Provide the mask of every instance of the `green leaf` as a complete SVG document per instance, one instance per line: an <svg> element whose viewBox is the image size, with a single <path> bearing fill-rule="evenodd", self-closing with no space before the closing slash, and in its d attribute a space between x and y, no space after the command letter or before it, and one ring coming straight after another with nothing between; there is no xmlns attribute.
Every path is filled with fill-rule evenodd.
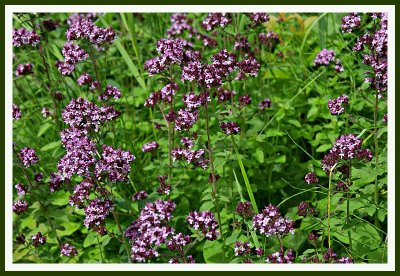
<svg viewBox="0 0 400 276"><path fill-rule="evenodd" d="M331 148L333 146L330 144L324 144L320 146L316 149L316 152L325 152Z"/></svg>
<svg viewBox="0 0 400 276"><path fill-rule="evenodd" d="M37 137L41 137L45 132L51 128L54 124L50 123L46 122L48 123L44 123L43 126L42 124L38 132Z"/></svg>
<svg viewBox="0 0 400 276"><path fill-rule="evenodd" d="M61 141L55 141L57 142L52 142L44 146L39 150L43 151L48 151L56 148L61 146Z"/></svg>
<svg viewBox="0 0 400 276"><path fill-rule="evenodd" d="M232 232L231 236L228 237L225 242L226 245L233 244L237 241L239 236L240 236L241 232L241 230L240 229L236 229Z"/></svg>
<svg viewBox="0 0 400 276"><path fill-rule="evenodd" d="M286 156L284 155L280 155L282 156L279 156L276 158L274 160L275 163L285 163L286 161Z"/></svg>
<svg viewBox="0 0 400 276"><path fill-rule="evenodd" d="M264 153L261 148L257 148L253 154L253 157L260 163L264 163Z"/></svg>
<svg viewBox="0 0 400 276"><path fill-rule="evenodd" d="M295 249L293 250L298 251L302 246L307 239L308 235L299 229L296 229L294 233L295 234L290 234L286 236L283 240L283 244L285 247Z"/></svg>
<svg viewBox="0 0 400 276"><path fill-rule="evenodd" d="M207 240L204 245L203 250L203 256L206 263L224 263L225 261L222 242L215 240L213 241Z"/></svg>
<svg viewBox="0 0 400 276"><path fill-rule="evenodd" d="M61 206L68 205L69 203L69 192L64 191L60 190L60 191L55 192L48 197L48 201L52 204L54 205Z"/></svg>
<svg viewBox="0 0 400 276"><path fill-rule="evenodd" d="M289 118L288 122L293 125L300 128L301 126L300 122L298 120L290 119Z"/></svg>
<svg viewBox="0 0 400 276"><path fill-rule="evenodd" d="M215 206L213 202L209 201L207 201L203 203L200 208L200 211L209 211Z"/></svg>

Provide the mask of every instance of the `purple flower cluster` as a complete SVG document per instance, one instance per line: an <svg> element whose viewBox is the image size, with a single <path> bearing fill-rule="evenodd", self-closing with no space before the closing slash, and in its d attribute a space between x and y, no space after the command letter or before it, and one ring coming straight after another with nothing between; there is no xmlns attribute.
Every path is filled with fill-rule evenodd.
<svg viewBox="0 0 400 276"><path fill-rule="evenodd" d="M71 133L77 132L76 128L72 127L61 132L62 140L63 144L67 151L65 155L59 160L57 167L61 177L64 179L69 179L75 174L83 176L89 176L90 173L89 168L94 165L96 161L95 157L96 147L95 142L91 140L83 134L79 137L80 136L69 136L68 140L68 134L75 135Z"/></svg>
<svg viewBox="0 0 400 276"><path fill-rule="evenodd" d="M317 184L319 182L319 178L317 176L314 172L310 172L305 175L304 180L307 184Z"/></svg>
<svg viewBox="0 0 400 276"><path fill-rule="evenodd" d="M183 251L184 246L191 242L191 238L189 235L185 235L181 233L177 233L179 234L174 235L168 240L167 245L168 249L172 251Z"/></svg>
<svg viewBox="0 0 400 276"><path fill-rule="evenodd" d="M352 12L345 16L341 19L342 24L341 27L343 33L350 33L359 28L361 24L361 19L357 12Z"/></svg>
<svg viewBox="0 0 400 276"><path fill-rule="evenodd" d="M22 117L22 113L20 109L17 105L13 103L12 106L12 115L14 120L18 120Z"/></svg>
<svg viewBox="0 0 400 276"><path fill-rule="evenodd" d="M85 73L82 74L77 80L77 82L79 86L88 85L92 83L93 81L93 80L90 74L89 74L85 72Z"/></svg>
<svg viewBox="0 0 400 276"><path fill-rule="evenodd" d="M196 211L192 211L194 212L190 212L186 219L186 220L190 226L194 228L194 230L198 231L198 230L202 232L208 240L215 240L219 235L219 231L217 230L218 226L218 224L215 218L214 214L209 211L201 211L203 212Z"/></svg>
<svg viewBox="0 0 400 276"><path fill-rule="evenodd" d="M337 72L339 73L344 71L344 69L342 63L340 59L336 59L335 68L336 72Z"/></svg>
<svg viewBox="0 0 400 276"><path fill-rule="evenodd" d="M236 212L241 216L244 218L246 218L250 217L254 215L254 211L252 209L251 203L248 201L244 202L239 202L236 207Z"/></svg>
<svg viewBox="0 0 400 276"><path fill-rule="evenodd" d="M21 149L19 154L18 155L19 160L20 160L25 167L27 167L27 168L36 163L40 160L39 159L37 155L35 150L31 148L25 147Z"/></svg>
<svg viewBox="0 0 400 276"><path fill-rule="evenodd" d="M33 65L30 63L26 63L28 64L18 64L16 68L16 73L15 71L16 76L20 76L27 75L31 74L32 72Z"/></svg>
<svg viewBox="0 0 400 276"><path fill-rule="evenodd" d="M47 118L51 116L52 114L52 113L47 107L43 107L41 111L42 116L45 118Z"/></svg>
<svg viewBox="0 0 400 276"><path fill-rule="evenodd" d="M263 110L267 108L270 108L272 103L272 102L270 98L266 98L264 99L258 104L258 108L259 110Z"/></svg>
<svg viewBox="0 0 400 276"><path fill-rule="evenodd" d="M159 195L169 195L172 187L170 184L166 183L166 181L168 177L167 175L161 175L157 177L157 181L158 180L160 184L156 191Z"/></svg>
<svg viewBox="0 0 400 276"><path fill-rule="evenodd" d="M189 92L191 93L184 94L183 97L183 102L186 107L186 108L188 111L192 111L199 108L200 106L204 105L211 100L208 92L204 92L197 95L193 92Z"/></svg>
<svg viewBox="0 0 400 276"><path fill-rule="evenodd" d="M345 107L348 103L349 98L348 97L348 96L344 94L335 99L330 99L328 102L328 108L332 115L339 115L343 113L345 109Z"/></svg>
<svg viewBox="0 0 400 276"><path fill-rule="evenodd" d="M174 129L177 131L186 131L190 130L190 129L198 119L199 113L197 110L192 111L185 109L180 109L175 119L175 124Z"/></svg>
<svg viewBox="0 0 400 276"><path fill-rule="evenodd" d="M388 121L388 115L386 112L383 116L382 122L386 123L387 125Z"/></svg>
<svg viewBox="0 0 400 276"><path fill-rule="evenodd" d="M50 174L49 189L51 193L52 193L60 188L62 183L63 183L63 177L58 173L52 173Z"/></svg>
<svg viewBox="0 0 400 276"><path fill-rule="evenodd" d="M229 18L228 17L226 13L209 13L208 15L203 21L201 25L205 30L210 31L218 27L225 27L229 24L230 24L232 20Z"/></svg>
<svg viewBox="0 0 400 276"><path fill-rule="evenodd" d="M142 146L142 151L145 152L150 152L154 151L158 149L159 145L156 141L152 141L147 143Z"/></svg>
<svg viewBox="0 0 400 276"><path fill-rule="evenodd" d="M83 205L84 201L89 199L89 196L91 191L93 187L93 185L89 179L86 179L74 187L74 189L73 193L69 198L69 204L72 206L76 206L74 207L79 208Z"/></svg>
<svg viewBox="0 0 400 276"><path fill-rule="evenodd" d="M114 209L114 205L113 202L107 199L103 200L101 200L98 198L93 198L95 199L91 200L84 210L85 214L84 224L86 228L91 228L95 230L95 231L102 232L104 231L104 227L103 225L104 221L112 210Z"/></svg>
<svg viewBox="0 0 400 276"><path fill-rule="evenodd" d="M19 183L15 185L15 188L17 192L17 195L20 196L20 197L25 195L27 191L27 187L21 183Z"/></svg>
<svg viewBox="0 0 400 276"><path fill-rule="evenodd" d="M236 80L241 80L245 79L247 75L254 77L257 77L260 66L258 62L255 57L249 54L245 54L245 55L241 62L240 60L237 64L239 70L238 74L235 79Z"/></svg>
<svg viewBox="0 0 400 276"><path fill-rule="evenodd" d="M144 262L147 260L158 256L159 254L155 247L167 243L167 238L174 233L173 229L167 224L172 218L172 213L176 206L174 202L170 200L166 201L158 199L154 202L150 202L145 205L141 211L140 215L125 231L124 235L130 240L131 246L131 256L134 261L140 262Z"/></svg>
<svg viewBox="0 0 400 276"><path fill-rule="evenodd" d="M250 50L250 45L248 40L245 36L241 35L236 35L234 46L234 50L237 51L239 51L246 52Z"/></svg>
<svg viewBox="0 0 400 276"><path fill-rule="evenodd" d="M269 33L259 33L258 38L259 38L259 42L272 52L274 52L273 51L278 43L279 43L279 36L275 33L271 31L267 32Z"/></svg>
<svg viewBox="0 0 400 276"><path fill-rule="evenodd" d="M69 20L70 24L69 28L66 32L66 36L68 41L80 39L87 39L90 43L95 44L112 43L116 39L116 35L114 30L110 27L106 28L97 27L90 18L80 16Z"/></svg>
<svg viewBox="0 0 400 276"><path fill-rule="evenodd" d="M74 44L70 42L68 42L64 44L62 51L62 53L64 57L65 62L69 64L75 64L78 62L85 60L89 57L88 53L82 48L78 45Z"/></svg>
<svg viewBox="0 0 400 276"><path fill-rule="evenodd" d="M166 103L170 103L172 102L172 98L179 89L179 87L177 83L171 82L163 87L160 91L161 96L161 100L165 102Z"/></svg>
<svg viewBox="0 0 400 276"><path fill-rule="evenodd" d="M172 150L171 153L173 160L174 161L178 160L182 160L184 159L187 163L191 163L195 165L196 166L201 167L204 169L206 169L209 162L209 160L204 157L205 150L204 149L200 149L194 150L185 148L177 147Z"/></svg>
<svg viewBox="0 0 400 276"><path fill-rule="evenodd" d="M13 203L12 208L13 212L19 215L26 211L28 207L28 203L27 202L20 199L17 200L17 201Z"/></svg>
<svg viewBox="0 0 400 276"><path fill-rule="evenodd" d="M251 244L248 242L236 241L234 249L235 255L236 256L244 255L245 254L247 255L251 253Z"/></svg>
<svg viewBox="0 0 400 276"><path fill-rule="evenodd" d="M285 235L289 233L294 234L294 221L282 217L280 213L279 209L271 204L270 204L264 208L261 213L254 216L253 219L253 228L258 231L262 234L264 234L268 237L272 235Z"/></svg>
<svg viewBox="0 0 400 276"><path fill-rule="evenodd" d="M102 101L108 100L106 99L113 97L111 98L117 99L121 98L121 91L116 87L110 86L112 85L107 85L105 91L100 95L98 97L99 100L104 100Z"/></svg>
<svg viewBox="0 0 400 276"><path fill-rule="evenodd" d="M18 47L19 47L23 45L29 45L33 46L37 45L40 41L40 38L34 29L32 32L31 32L27 30L24 28L20 28L18 29L14 29L12 33L12 40L13 46Z"/></svg>
<svg viewBox="0 0 400 276"><path fill-rule="evenodd" d="M372 152L368 149L363 149L362 144L363 140L352 134L345 135L340 136L336 141L335 145L330 149L329 153L325 155L322 161L322 169L328 174L331 169L341 160L350 160L356 158L360 160L370 161L373 157Z"/></svg>
<svg viewBox="0 0 400 276"><path fill-rule="evenodd" d="M43 173L39 172L40 173L35 173L34 176L34 180L37 182L41 182L43 179Z"/></svg>
<svg viewBox="0 0 400 276"><path fill-rule="evenodd" d="M320 52L319 52L315 58L314 62L314 66L318 66L319 65L323 66L325 65L329 65L330 62L335 60L335 54L333 50L324 49Z"/></svg>
<svg viewBox="0 0 400 276"><path fill-rule="evenodd" d="M246 106L250 104L251 104L252 99L251 98L249 95L242 95L244 96L240 96L239 99L239 104L242 106Z"/></svg>
<svg viewBox="0 0 400 276"><path fill-rule="evenodd" d="M309 215L313 216L314 215L316 211L315 208L311 207L309 203L307 202L302 201L298 206L298 210L297 215L306 217L305 216Z"/></svg>
<svg viewBox="0 0 400 276"><path fill-rule="evenodd" d="M32 241L32 245L35 247L37 247L46 243L46 236L44 236L40 233L42 232L38 232L36 235L32 235L31 239Z"/></svg>
<svg viewBox="0 0 400 276"><path fill-rule="evenodd" d="M221 130L227 135L235 135L239 133L240 133L240 129L239 125L235 122L222 122L220 125Z"/></svg>
<svg viewBox="0 0 400 276"><path fill-rule="evenodd" d="M374 20L379 18L380 20L379 24L374 32L375 33L367 33L359 37L356 42L353 48L354 51L360 51L364 50L364 47L368 49L363 56L363 63L372 67L373 72L365 72L367 76L364 81L370 83L371 88L375 89L379 92L387 91L387 50L388 46L387 19L388 13L376 13L371 15Z"/></svg>
<svg viewBox="0 0 400 276"><path fill-rule="evenodd" d="M76 256L78 253L75 247L74 246L67 243L61 246L61 256L65 256L70 257Z"/></svg>
<svg viewBox="0 0 400 276"><path fill-rule="evenodd" d="M295 254L293 250L292 249L288 249L285 256L284 252L282 247L278 252L272 253L267 256L266 261L268 263L293 263L293 262L295 259Z"/></svg>
<svg viewBox="0 0 400 276"><path fill-rule="evenodd" d="M115 182L120 181L122 182L126 180L131 169L130 167L130 163L135 160L134 155L129 151L124 151L120 149L114 149L111 147L103 144L102 149L102 156L100 160L96 163L95 170L95 174L99 179L104 172L108 174L108 180Z"/></svg>
<svg viewBox="0 0 400 276"><path fill-rule="evenodd" d="M70 64L62 61L57 61L56 64L55 64L58 70L62 75L67 76L71 74L74 70L75 69L75 65L74 64Z"/></svg>
<svg viewBox="0 0 400 276"><path fill-rule="evenodd" d="M183 137L182 139L181 137L181 141L180 139L182 145L186 148L191 148L194 144L192 139L188 137Z"/></svg>
<svg viewBox="0 0 400 276"><path fill-rule="evenodd" d="M218 88L217 92L216 94L218 103L227 102L231 101L234 97L236 94L236 92L221 88Z"/></svg>
<svg viewBox="0 0 400 276"><path fill-rule="evenodd" d="M84 99L80 97L72 100L70 102L62 112L62 117L63 121L73 127L88 129L93 128L97 132L101 124L109 120L116 118L120 114L111 106L103 106L99 108L97 105Z"/></svg>
<svg viewBox="0 0 400 276"><path fill-rule="evenodd" d="M138 201L144 199L145 199L149 196L148 195L146 191L140 191L138 192L137 192L132 196L132 200L133 202Z"/></svg>
<svg viewBox="0 0 400 276"><path fill-rule="evenodd" d="M270 18L269 17L266 13L250 13L250 15L249 15L252 22L256 23L254 24L259 24L263 23L268 22Z"/></svg>

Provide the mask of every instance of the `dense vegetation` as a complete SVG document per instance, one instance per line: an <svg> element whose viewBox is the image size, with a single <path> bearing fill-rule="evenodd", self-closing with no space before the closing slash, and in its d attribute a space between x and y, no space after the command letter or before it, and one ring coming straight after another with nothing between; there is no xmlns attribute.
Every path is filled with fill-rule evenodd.
<svg viewBox="0 0 400 276"><path fill-rule="evenodd" d="M263 14L111 14L14 14L13 55L13 184L8 187L14 190L13 216L14 262L75 263L125 263L129 262L190 263L386 263L387 257L387 13L356 14Z"/></svg>

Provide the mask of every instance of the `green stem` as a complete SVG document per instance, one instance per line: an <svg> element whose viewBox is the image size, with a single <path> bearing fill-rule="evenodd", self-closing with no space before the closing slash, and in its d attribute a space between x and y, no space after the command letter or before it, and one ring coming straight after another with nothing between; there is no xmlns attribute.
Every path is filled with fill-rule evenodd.
<svg viewBox="0 0 400 276"><path fill-rule="evenodd" d="M205 106L206 128L208 143L208 150L210 162L210 167L211 179L213 188L213 192L212 194L215 201L215 205L216 207L219 226L222 240L224 241L224 237L223 235L221 219L220 212L219 200L218 195L219 195L218 190L216 183L216 179L214 167L213 162L212 148L210 136L209 122L208 113L208 104L206 101ZM224 247L224 257L225 255L225 245Z"/></svg>
<svg viewBox="0 0 400 276"><path fill-rule="evenodd" d="M375 97L374 116L374 145L375 149L374 155L375 153L375 190L374 199L376 207L375 216L375 226L379 228L378 212L379 204L379 196L378 177L377 170L379 162L378 146L378 142L377 133L378 135L377 126L377 122L378 102L378 92Z"/></svg>
<svg viewBox="0 0 400 276"><path fill-rule="evenodd" d="M256 202L253 194L252 189L250 184L242 161L236 144L233 136L231 136L232 142L233 145L235 150L238 161L245 183L248 194L253 208L256 213L258 213L258 210Z"/></svg>
<svg viewBox="0 0 400 276"><path fill-rule="evenodd" d="M125 246L126 251L128 256L129 262L132 263L132 258L130 252L129 244L126 239L123 235L122 227L121 226L118 215L115 211L112 211L112 213L114 217L115 221L122 236L123 243Z"/></svg>
<svg viewBox="0 0 400 276"><path fill-rule="evenodd" d="M104 260L101 247L100 244L99 238L98 235L96 235L97 239L97 241L100 253L101 258L101 262L104 263Z"/></svg>

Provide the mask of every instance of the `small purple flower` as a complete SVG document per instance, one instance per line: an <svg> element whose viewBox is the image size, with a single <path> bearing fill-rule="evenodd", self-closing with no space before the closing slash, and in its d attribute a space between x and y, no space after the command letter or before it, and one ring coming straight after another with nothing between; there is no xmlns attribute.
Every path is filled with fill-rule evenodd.
<svg viewBox="0 0 400 276"><path fill-rule="evenodd" d="M33 66L31 63L26 63L28 64L18 64L15 72L16 76L22 76L32 74L32 70Z"/></svg>
<svg viewBox="0 0 400 276"><path fill-rule="evenodd" d="M142 151L145 152L150 152L154 151L158 149L159 145L156 141L152 141L147 143L142 146Z"/></svg>
<svg viewBox="0 0 400 276"><path fill-rule="evenodd" d="M191 111L184 109L180 109L178 112L177 116L175 119L175 124L174 129L177 131L188 131L194 124L197 120L199 115L198 111Z"/></svg>
<svg viewBox="0 0 400 276"><path fill-rule="evenodd" d="M280 213L279 209L271 204L270 204L264 208L261 213L258 214L253 217L253 228L268 237L274 235L285 235L289 233L294 234L294 221L282 217Z"/></svg>
<svg viewBox="0 0 400 276"><path fill-rule="evenodd" d="M235 135L239 133L240 133L240 129L239 125L235 122L222 122L220 125L221 130L227 135Z"/></svg>
<svg viewBox="0 0 400 276"><path fill-rule="evenodd" d="M89 199L90 194L91 190L93 187L93 185L89 179L86 179L74 187L74 189L73 193L69 198L69 204L72 206L76 206L74 207L79 208L83 205L84 201Z"/></svg>
<svg viewBox="0 0 400 276"><path fill-rule="evenodd" d="M342 63L340 59L336 59L335 68L336 72L343 72L344 70Z"/></svg>
<svg viewBox="0 0 400 276"><path fill-rule="evenodd" d="M184 138L180 138L182 139L180 140L183 146L188 149L189 148L193 147L194 143L193 144L193 140L188 137L182 137Z"/></svg>
<svg viewBox="0 0 400 276"><path fill-rule="evenodd" d="M77 83L79 86L91 84L93 81L93 80L91 76L91 75L85 72L86 73L84 73L77 79Z"/></svg>
<svg viewBox="0 0 400 276"><path fill-rule="evenodd" d="M318 53L314 61L314 66L320 65L324 66L325 65L329 65L329 63L335 59L335 55L334 51L325 49L322 50L322 51Z"/></svg>
<svg viewBox="0 0 400 276"><path fill-rule="evenodd" d="M228 18L226 13L209 13L208 15L203 21L201 25L205 30L210 31L218 27L224 27L231 23L232 19Z"/></svg>
<svg viewBox="0 0 400 276"><path fill-rule="evenodd" d="M200 106L205 105L205 103L210 101L209 93L208 92L204 92L198 95L197 95L193 92L189 92L191 93L184 94L183 97L183 102L187 109L187 110L191 111L199 108Z"/></svg>
<svg viewBox="0 0 400 276"><path fill-rule="evenodd" d="M34 176L34 180L37 182L41 182L43 179L43 173L39 172L40 173L35 173Z"/></svg>
<svg viewBox="0 0 400 276"><path fill-rule="evenodd" d="M104 93L99 96L98 99L101 100L105 101L106 100L109 98L113 97L115 99L119 99L121 96L121 91L116 87L110 86L112 85L107 85L105 90Z"/></svg>
<svg viewBox="0 0 400 276"><path fill-rule="evenodd" d="M388 121L388 115L386 112L383 117L382 122L386 123L387 125Z"/></svg>
<svg viewBox="0 0 400 276"><path fill-rule="evenodd" d="M185 235L181 233L179 233L171 237L171 239L167 242L167 246L169 250L174 251L179 251L179 250L183 251L185 245L186 246L191 241L191 237L189 235Z"/></svg>
<svg viewBox="0 0 400 276"><path fill-rule="evenodd" d="M27 191L27 187L21 183L19 183L15 185L15 189L17 190L17 195L20 196L20 197L25 195Z"/></svg>
<svg viewBox="0 0 400 276"><path fill-rule="evenodd" d="M304 179L307 184L317 184L319 182L319 178L317 176L314 172L310 172L305 175Z"/></svg>
<svg viewBox="0 0 400 276"><path fill-rule="evenodd" d="M37 45L40 41L40 38L34 29L32 32L31 32L27 30L24 28L20 28L18 29L14 29L12 33L13 37L12 38L13 46L18 47L22 46L23 45L29 45L33 46Z"/></svg>
<svg viewBox="0 0 400 276"><path fill-rule="evenodd" d="M219 231L217 230L218 226L218 224L215 218L214 214L209 211L203 211L201 212L195 211L191 212L190 212L186 219L186 220L190 226L194 228L196 230L198 230L203 233L208 240L215 240L219 235Z"/></svg>
<svg viewBox="0 0 400 276"><path fill-rule="evenodd" d="M101 200L97 198L96 198L92 200L91 200L84 210L85 214L84 224L86 228L95 228L100 227L103 225L104 221L112 210L114 209L114 205L112 201L108 200Z"/></svg>
<svg viewBox="0 0 400 276"><path fill-rule="evenodd" d="M316 243L318 239L318 235L317 235L313 232L311 232L308 237L307 239L310 241L314 242L315 243Z"/></svg>
<svg viewBox="0 0 400 276"><path fill-rule="evenodd" d="M263 45L272 52L273 52L276 46L279 42L279 36L275 33L271 31L267 33L261 33L258 35L260 43Z"/></svg>
<svg viewBox="0 0 400 276"><path fill-rule="evenodd" d="M47 118L51 116L52 114L52 113L47 107L43 107L41 111L42 116L45 118Z"/></svg>
<svg viewBox="0 0 400 276"><path fill-rule="evenodd" d="M100 178L103 172L107 173L110 181L115 182L119 181L124 182L127 178L131 170L130 163L135 160L134 155L129 151L124 151L120 149L114 149L111 147L103 144L102 149L103 151L101 159L97 161L95 168L95 173L96 177Z"/></svg>
<svg viewBox="0 0 400 276"><path fill-rule="evenodd" d="M251 104L252 99L251 98L249 95L242 95L244 96L240 96L239 99L239 104L242 106L246 106L250 104Z"/></svg>
<svg viewBox="0 0 400 276"><path fill-rule="evenodd" d="M144 106L147 107L153 107L161 102L161 92L157 91L152 93L151 93L147 99L145 101Z"/></svg>
<svg viewBox="0 0 400 276"><path fill-rule="evenodd" d="M169 195L172 188L172 186L170 184L166 183L166 181L168 177L167 175L161 175L157 177L157 181L158 180L160 184L156 191L159 195Z"/></svg>
<svg viewBox="0 0 400 276"><path fill-rule="evenodd" d="M237 205L236 209L236 213L243 217L243 218L247 218L253 216L254 214L253 210L252 209L251 203L248 201L244 202L239 202Z"/></svg>
<svg viewBox="0 0 400 276"><path fill-rule="evenodd" d="M236 94L236 92L221 88L218 88L217 92L216 94L218 103L227 102L231 101L234 97Z"/></svg>
<svg viewBox="0 0 400 276"><path fill-rule="evenodd" d="M335 99L330 99L328 102L328 107L332 115L339 115L343 113L345 109L344 106L345 106L349 103L348 102L349 99L347 95L344 94Z"/></svg>
<svg viewBox="0 0 400 276"><path fill-rule="evenodd" d="M246 255L250 254L251 250L251 244L247 242L236 241L234 249L235 255L235 256Z"/></svg>
<svg viewBox="0 0 400 276"><path fill-rule="evenodd" d="M269 17L266 13L250 13L250 17L251 21L255 23L256 24L261 24L269 21L270 18Z"/></svg>
<svg viewBox="0 0 400 276"><path fill-rule="evenodd" d="M267 108L270 108L272 103L272 102L270 98L266 98L264 99L258 104L258 108L259 110L263 110Z"/></svg>
<svg viewBox="0 0 400 276"><path fill-rule="evenodd" d="M17 201L13 203L12 208L13 212L18 215L19 215L26 211L28 207L28 202L24 201L23 201L20 199L17 200Z"/></svg>
<svg viewBox="0 0 400 276"><path fill-rule="evenodd" d="M304 217L308 215L308 214L312 216L315 214L315 208L311 207L309 203L307 202L302 201L298 206L298 210L297 214L300 216L304 216Z"/></svg>
<svg viewBox="0 0 400 276"><path fill-rule="evenodd" d="M260 257L264 255L264 251L263 248L259 247L260 248L255 248L255 250L254 250L257 256Z"/></svg>
<svg viewBox="0 0 400 276"><path fill-rule="evenodd" d="M62 51L62 53L65 59L65 62L69 64L74 64L80 61L86 60L89 56L87 52L79 46L70 42L68 42L64 44Z"/></svg>
<svg viewBox="0 0 400 276"><path fill-rule="evenodd" d="M280 251L273 253L269 254L266 259L266 262L269 263L291 263L294 261L295 257L294 251L291 249L289 249L286 253L286 255L284 255L283 248L281 248Z"/></svg>
<svg viewBox="0 0 400 276"><path fill-rule="evenodd" d="M75 68L74 64L70 64L62 61L57 61L56 64L56 66L58 70L62 75L67 76L71 74L74 70Z"/></svg>
<svg viewBox="0 0 400 276"><path fill-rule="evenodd" d="M25 244L26 242L25 235L21 234L18 234L16 237L16 243L19 244Z"/></svg>
<svg viewBox="0 0 400 276"><path fill-rule="evenodd" d="M337 263L341 263L348 264L354 263L353 259L349 257L345 256L347 257L343 257L337 260Z"/></svg>
<svg viewBox="0 0 400 276"><path fill-rule="evenodd" d="M42 232L38 232L36 235L32 235L31 239L32 241L32 245L35 247L37 247L46 243L46 236L44 236L40 233Z"/></svg>
<svg viewBox="0 0 400 276"><path fill-rule="evenodd" d="M132 200L133 202L138 201L144 199L145 199L149 196L148 195L146 191L140 191L138 192L137 192L132 196Z"/></svg>
<svg viewBox="0 0 400 276"><path fill-rule="evenodd" d="M61 251L61 256L65 256L69 257L76 256L78 253L75 247L74 246L67 243L65 244L63 244L60 251Z"/></svg>
<svg viewBox="0 0 400 276"><path fill-rule="evenodd" d="M342 22L341 28L343 33L350 33L359 28L361 24L361 19L357 12L352 12L342 18L341 22Z"/></svg>
<svg viewBox="0 0 400 276"><path fill-rule="evenodd" d="M49 189L51 193L52 193L60 189L61 185L63 182L63 177L58 173L52 173L50 174Z"/></svg>
<svg viewBox="0 0 400 276"><path fill-rule="evenodd" d="M332 262L336 262L337 258L337 254L334 252L332 248L329 248L328 251L323 254L323 259L324 257L325 262L331 263Z"/></svg>
<svg viewBox="0 0 400 276"><path fill-rule="evenodd" d="M12 104L12 112L13 118L14 120L18 120L22 117L22 113L20 109L16 104Z"/></svg>
<svg viewBox="0 0 400 276"><path fill-rule="evenodd" d="M160 91L161 95L161 100L167 103L170 103L172 100L172 96L179 90L179 86L176 83L172 82L163 87Z"/></svg>
<svg viewBox="0 0 400 276"><path fill-rule="evenodd" d="M35 150L31 148L26 147L22 149L21 148L19 155L18 153L18 157L24 166L27 167L27 168L36 163L40 160L39 159L37 155Z"/></svg>

